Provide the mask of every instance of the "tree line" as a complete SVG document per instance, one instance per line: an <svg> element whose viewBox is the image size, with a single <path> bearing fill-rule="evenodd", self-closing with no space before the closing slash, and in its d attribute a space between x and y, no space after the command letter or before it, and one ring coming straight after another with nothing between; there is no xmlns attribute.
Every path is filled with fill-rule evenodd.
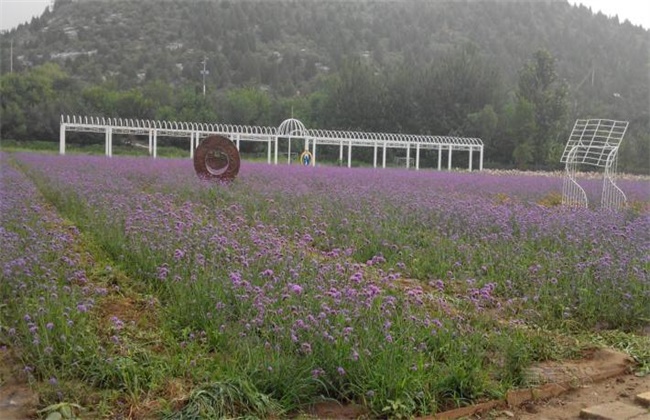
<svg viewBox="0 0 650 420"><path fill-rule="evenodd" d="M630 120L630 128L622 146L620 166L624 170L647 173L650 156L647 68L648 31L560 2L383 2L199 1L195 2L123 1L108 2L56 0L54 9L15 30L1 35L2 107L2 139L57 139L59 114L74 114L264 125L276 125L292 114L311 128L319 128L480 137L485 142L487 164L500 167L557 168L559 156L575 118L605 118ZM202 95L201 61L207 60L206 95ZM8 41L15 49L13 74L9 72Z"/></svg>
<svg viewBox="0 0 650 420"><path fill-rule="evenodd" d="M141 86L120 91L113 83L83 85L54 63L48 63L25 72L5 74L1 77L2 139L58 139L60 114L97 115L115 117L275 126L290 115L302 120L308 127L363 131L375 131L479 137L486 143L485 157L488 164L496 167L543 168L558 168L560 155L570 128L567 84L558 78L554 59L549 52L540 49L520 70L515 95L507 96L497 69L489 65L473 45L451 50L441 61L424 69L415 69L403 66L387 74L376 72L373 67L358 59L346 62L339 73L322 79L319 88L310 94L285 98L254 86L204 93L195 86L175 87L162 80L151 81ZM629 162L622 162L627 169L636 170ZM643 167L643 160L630 162ZM82 136L79 141L92 141Z"/></svg>

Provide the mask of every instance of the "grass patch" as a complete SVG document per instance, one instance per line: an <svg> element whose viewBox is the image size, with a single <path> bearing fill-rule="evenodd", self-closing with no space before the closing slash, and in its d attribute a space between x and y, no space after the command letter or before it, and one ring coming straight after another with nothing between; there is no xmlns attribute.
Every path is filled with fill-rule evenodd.
<svg viewBox="0 0 650 420"><path fill-rule="evenodd" d="M242 379L233 379L216 382L193 391L185 405L179 410L164 417L167 420L196 420L208 418L265 418L281 416L283 411L278 403L274 401L269 396L259 392L251 383Z"/></svg>

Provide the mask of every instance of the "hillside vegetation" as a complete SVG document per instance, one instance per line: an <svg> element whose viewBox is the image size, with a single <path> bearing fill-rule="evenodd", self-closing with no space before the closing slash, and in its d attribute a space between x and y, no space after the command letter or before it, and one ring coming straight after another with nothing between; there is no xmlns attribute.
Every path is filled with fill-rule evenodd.
<svg viewBox="0 0 650 420"><path fill-rule="evenodd" d="M536 2L310 1L118 1L58 0L52 9L30 22L2 35L2 138L57 138L59 114L64 113L270 125L277 125L292 113L310 127L480 136L487 144L486 157L493 166L556 167L559 153L575 118L629 119L630 127L621 152L620 166L626 171L647 172L650 155L650 79L650 33L644 29L562 1ZM203 64L206 60L206 93L203 97ZM93 141L79 136L78 141Z"/></svg>

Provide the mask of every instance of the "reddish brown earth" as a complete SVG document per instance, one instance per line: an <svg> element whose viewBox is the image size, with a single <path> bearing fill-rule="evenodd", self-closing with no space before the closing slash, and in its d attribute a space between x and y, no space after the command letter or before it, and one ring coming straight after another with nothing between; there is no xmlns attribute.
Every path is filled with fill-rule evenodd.
<svg viewBox="0 0 650 420"><path fill-rule="evenodd" d="M561 420L578 419L580 411L585 408L609 402L620 401L633 405L635 395L645 392L650 391L650 374L643 377L638 377L632 374L627 374L595 383L587 383L562 395L533 403L525 403L515 409L497 410L484 416L485 419L497 419L502 420L506 419L537 420Z"/></svg>
<svg viewBox="0 0 650 420"><path fill-rule="evenodd" d="M16 363L15 359L9 351L0 351L0 419L5 420L22 420L34 417L36 414L36 407L38 402L38 398L36 394L32 392L27 383L23 380L18 379L16 372Z"/></svg>
<svg viewBox="0 0 650 420"><path fill-rule="evenodd" d="M622 353L607 349L600 349L587 354L584 359L574 361L550 362L539 364L529 370L530 382L539 384L527 390L512 391L508 394L505 401L496 401L479 412L475 412L468 408L440 414L429 419L451 419L462 418L503 420L508 419L520 419L559 420L578 419L582 409L605 403L619 401L634 405L635 395L650 391L650 376L640 377L631 373L632 361L629 357Z"/></svg>

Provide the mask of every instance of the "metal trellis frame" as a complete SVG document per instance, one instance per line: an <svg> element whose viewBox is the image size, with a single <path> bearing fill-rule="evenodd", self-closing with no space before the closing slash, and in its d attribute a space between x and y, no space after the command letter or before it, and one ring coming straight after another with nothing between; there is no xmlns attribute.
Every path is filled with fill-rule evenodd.
<svg viewBox="0 0 650 420"><path fill-rule="evenodd" d="M566 145L560 162L565 164L565 177L563 182L562 203L567 206L580 207L588 207L587 194L578 182L577 177L581 165L589 166L604 169L603 178L603 188L601 198L601 208L613 210L619 209L625 205L627 200L625 194L615 183L616 177L618 154L619 147L626 132L629 122L623 121L600 119L578 119L575 123Z"/></svg>

